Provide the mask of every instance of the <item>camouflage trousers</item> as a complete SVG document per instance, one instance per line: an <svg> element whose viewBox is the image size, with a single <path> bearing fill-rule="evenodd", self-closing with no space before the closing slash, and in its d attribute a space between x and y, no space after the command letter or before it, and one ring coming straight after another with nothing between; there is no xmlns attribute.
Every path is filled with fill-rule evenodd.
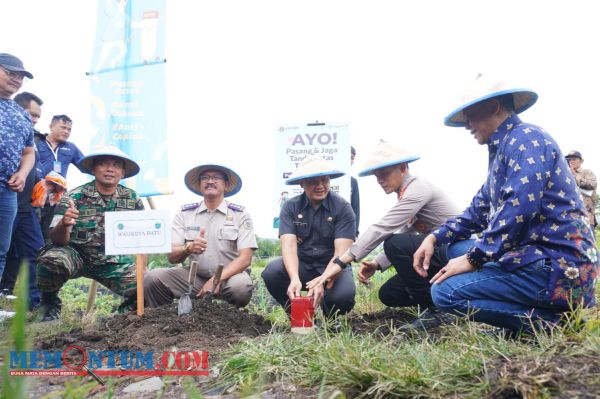
<svg viewBox="0 0 600 399"><path fill-rule="evenodd" d="M134 263L101 263L91 261L83 254L71 246L60 246L49 244L42 249L37 259L37 284L41 292L56 292L70 279L85 277L95 280L117 294L124 296L131 296L136 294L136 268Z"/></svg>

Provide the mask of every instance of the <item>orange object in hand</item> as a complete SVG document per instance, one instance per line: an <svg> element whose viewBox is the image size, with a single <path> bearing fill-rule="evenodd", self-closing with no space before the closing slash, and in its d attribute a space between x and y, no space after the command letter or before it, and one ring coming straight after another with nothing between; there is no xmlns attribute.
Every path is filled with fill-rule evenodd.
<svg viewBox="0 0 600 399"><path fill-rule="evenodd" d="M43 179L37 182L33 189L31 201L33 207L43 207L46 203L47 199L50 205L54 205L58 203L67 188L66 179L56 172L52 171Z"/></svg>

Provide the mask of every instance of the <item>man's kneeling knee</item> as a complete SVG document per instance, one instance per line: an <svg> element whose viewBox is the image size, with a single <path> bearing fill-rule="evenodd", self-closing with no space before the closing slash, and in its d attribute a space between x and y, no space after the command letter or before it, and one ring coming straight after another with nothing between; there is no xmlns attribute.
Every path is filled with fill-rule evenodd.
<svg viewBox="0 0 600 399"><path fill-rule="evenodd" d="M237 307L244 307L250 302L254 287L252 282L247 273L244 272L233 276L221 287L222 290L221 294L223 299L229 303Z"/></svg>

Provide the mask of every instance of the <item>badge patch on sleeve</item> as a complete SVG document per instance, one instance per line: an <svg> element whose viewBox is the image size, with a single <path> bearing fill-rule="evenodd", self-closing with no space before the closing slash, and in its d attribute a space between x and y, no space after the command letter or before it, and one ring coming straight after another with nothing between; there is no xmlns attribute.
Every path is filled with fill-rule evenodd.
<svg viewBox="0 0 600 399"><path fill-rule="evenodd" d="M243 222L242 227L245 230L251 230L253 228L253 224L251 219L247 219Z"/></svg>

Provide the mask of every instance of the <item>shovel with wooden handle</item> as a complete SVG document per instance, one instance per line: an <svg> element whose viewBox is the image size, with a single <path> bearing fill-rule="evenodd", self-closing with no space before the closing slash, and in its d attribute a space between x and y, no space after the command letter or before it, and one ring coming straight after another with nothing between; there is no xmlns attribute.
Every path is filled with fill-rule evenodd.
<svg viewBox="0 0 600 399"><path fill-rule="evenodd" d="M178 306L178 314L179 316L190 313L193 306L191 301L190 296L193 286L195 280L198 262L192 260L190 267L188 278L188 291L182 295L179 301Z"/></svg>
<svg viewBox="0 0 600 399"><path fill-rule="evenodd" d="M214 293L216 290L220 282L221 277L224 266L223 264L219 264L216 270L214 275L213 282L212 290L207 292L204 296L204 299L209 302L212 302L214 297Z"/></svg>

